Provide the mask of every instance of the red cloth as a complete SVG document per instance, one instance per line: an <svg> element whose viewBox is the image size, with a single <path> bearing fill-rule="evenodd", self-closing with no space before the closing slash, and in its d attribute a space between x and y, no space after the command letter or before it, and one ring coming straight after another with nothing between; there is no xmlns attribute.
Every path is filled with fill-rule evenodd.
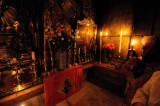
<svg viewBox="0 0 160 106"><path fill-rule="evenodd" d="M43 79L44 86L45 98L46 106L53 106L63 100L67 97L71 96L74 93L80 90L82 86L82 77L83 73L81 64L76 66L72 66L71 68L68 68L64 71L57 72L50 76ZM71 88L66 95L59 92L59 88L63 85L63 83L66 78L66 77L72 80L73 82L73 84Z"/></svg>

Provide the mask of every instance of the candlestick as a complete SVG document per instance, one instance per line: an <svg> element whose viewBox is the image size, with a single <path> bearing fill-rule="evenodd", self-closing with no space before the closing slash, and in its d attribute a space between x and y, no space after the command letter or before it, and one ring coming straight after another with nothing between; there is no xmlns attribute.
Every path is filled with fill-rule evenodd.
<svg viewBox="0 0 160 106"><path fill-rule="evenodd" d="M46 34L44 32L44 64L45 74L47 72L47 68L46 57Z"/></svg>
<svg viewBox="0 0 160 106"><path fill-rule="evenodd" d="M131 45L131 49L133 52L133 45Z"/></svg>
<svg viewBox="0 0 160 106"><path fill-rule="evenodd" d="M79 49L79 55L80 53L80 47Z"/></svg>
<svg viewBox="0 0 160 106"><path fill-rule="evenodd" d="M34 60L36 60L35 53L36 52L32 52L32 60L36 61Z"/></svg>
<svg viewBox="0 0 160 106"><path fill-rule="evenodd" d="M95 30L95 37L94 38L96 39L97 32Z"/></svg>
<svg viewBox="0 0 160 106"><path fill-rule="evenodd" d="M79 47L78 54L79 63L81 63L80 53L80 49Z"/></svg>

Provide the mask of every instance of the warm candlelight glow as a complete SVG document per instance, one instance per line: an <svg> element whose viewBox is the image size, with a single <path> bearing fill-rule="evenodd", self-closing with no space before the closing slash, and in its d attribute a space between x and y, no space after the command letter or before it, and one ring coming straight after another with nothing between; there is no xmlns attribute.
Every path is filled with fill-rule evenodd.
<svg viewBox="0 0 160 106"><path fill-rule="evenodd" d="M96 30L95 32L95 36L94 36L96 40L97 32Z"/></svg>
<svg viewBox="0 0 160 106"><path fill-rule="evenodd" d="M100 33L100 36L102 36L102 30Z"/></svg>
<svg viewBox="0 0 160 106"><path fill-rule="evenodd" d="M32 60L36 60L35 53L36 52L32 52Z"/></svg>
<svg viewBox="0 0 160 106"><path fill-rule="evenodd" d="M136 42L136 40L132 40L131 45L134 46Z"/></svg>
<svg viewBox="0 0 160 106"><path fill-rule="evenodd" d="M16 71L12 71L12 75L16 75Z"/></svg>
<svg viewBox="0 0 160 106"><path fill-rule="evenodd" d="M22 86L20 85L18 85L18 91L22 90Z"/></svg>
<svg viewBox="0 0 160 106"><path fill-rule="evenodd" d="M108 36L108 32L106 32L105 35Z"/></svg>
<svg viewBox="0 0 160 106"><path fill-rule="evenodd" d="M97 35L97 31L95 31L95 35Z"/></svg>
<svg viewBox="0 0 160 106"><path fill-rule="evenodd" d="M121 36L123 33L123 31L121 31Z"/></svg>
<svg viewBox="0 0 160 106"><path fill-rule="evenodd" d="M133 51L133 46L135 45L136 41L137 40L132 40L131 44L131 48Z"/></svg>

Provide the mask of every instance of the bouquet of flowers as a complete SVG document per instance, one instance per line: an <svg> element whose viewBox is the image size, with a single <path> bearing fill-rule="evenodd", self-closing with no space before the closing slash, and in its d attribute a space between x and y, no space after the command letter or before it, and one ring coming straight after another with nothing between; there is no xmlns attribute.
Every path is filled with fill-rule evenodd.
<svg viewBox="0 0 160 106"><path fill-rule="evenodd" d="M51 57L52 64L51 64L53 68L55 65L58 69L59 70L65 70L67 62L68 61L71 59L71 52L69 52L73 47L74 41L73 37L74 37L71 30L70 31L66 31L64 27L59 23L55 26L57 27L52 28L51 26L47 26L45 30L44 29L46 39L47 41L50 53L49 53ZM55 62L53 65L53 60L55 60Z"/></svg>
<svg viewBox="0 0 160 106"><path fill-rule="evenodd" d="M111 58L113 54L113 50L115 49L114 44L106 43L103 45L103 47L106 51L108 59L109 58Z"/></svg>
<svg viewBox="0 0 160 106"><path fill-rule="evenodd" d="M114 44L111 44L107 43L103 45L103 48L111 50L114 50L115 49Z"/></svg>
<svg viewBox="0 0 160 106"><path fill-rule="evenodd" d="M49 28L45 30L47 37L52 44L53 46L54 52L61 51L65 51L70 47L72 46L73 42L73 37L74 37L72 33L70 32L72 31L66 31L63 26L64 25L58 24L57 25L55 28Z"/></svg>

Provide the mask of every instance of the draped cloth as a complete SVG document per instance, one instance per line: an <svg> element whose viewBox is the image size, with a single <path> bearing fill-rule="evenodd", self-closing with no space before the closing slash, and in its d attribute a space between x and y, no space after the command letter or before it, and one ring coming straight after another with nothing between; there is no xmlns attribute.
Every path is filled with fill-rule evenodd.
<svg viewBox="0 0 160 106"><path fill-rule="evenodd" d="M82 77L83 73L82 69L82 65L79 65L75 66L70 67L72 68L68 68L64 71L60 71L55 73L54 74L43 79L44 87L45 96L45 100L46 106L53 106L66 98L70 96L81 89L82 85Z"/></svg>

